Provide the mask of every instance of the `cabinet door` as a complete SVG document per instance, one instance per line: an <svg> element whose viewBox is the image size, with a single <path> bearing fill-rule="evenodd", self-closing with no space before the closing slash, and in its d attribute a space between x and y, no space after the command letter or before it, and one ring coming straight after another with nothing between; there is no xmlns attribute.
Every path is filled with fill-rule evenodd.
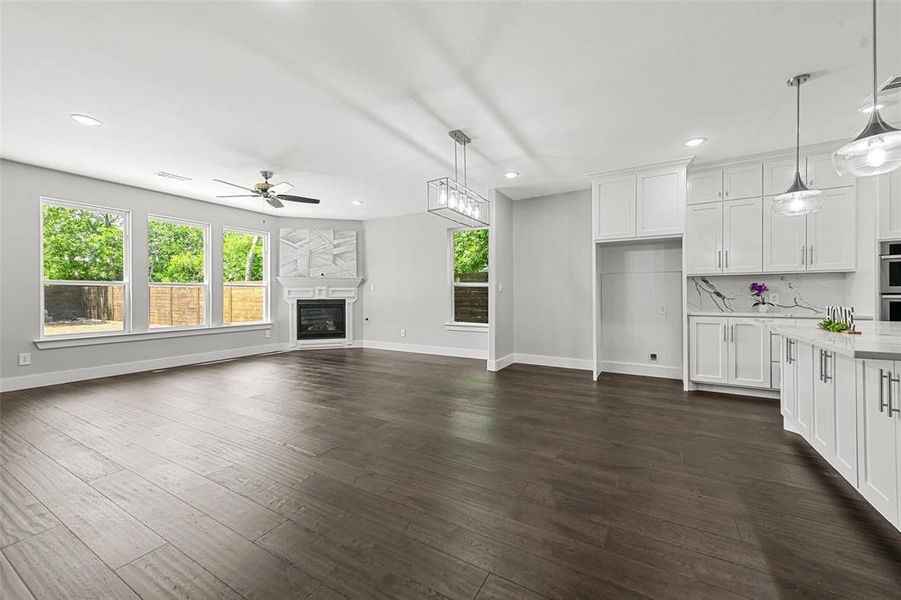
<svg viewBox="0 0 901 600"><path fill-rule="evenodd" d="M831 462L834 455L835 443L835 395L834 378L829 374L830 364L833 354L818 347L813 347L815 362L814 366L815 378L813 382L813 414L809 440L812 446L825 458Z"/></svg>
<svg viewBox="0 0 901 600"><path fill-rule="evenodd" d="M839 176L832 164L832 154L811 156L806 159L807 171L807 184L809 188L825 189L855 185L856 181L853 176Z"/></svg>
<svg viewBox="0 0 901 600"><path fill-rule="evenodd" d="M764 195L774 195L781 194L789 188L793 180L796 169L795 158L764 162L763 166L763 177ZM801 164L801 175L803 179L805 175L803 161Z"/></svg>
<svg viewBox="0 0 901 600"><path fill-rule="evenodd" d="M807 255L806 240L806 219L802 216L785 216L774 214L770 207L771 199L764 199L762 211L763 229L763 272L782 272L803 271L806 266Z"/></svg>
<svg viewBox="0 0 901 600"><path fill-rule="evenodd" d="M723 177L724 199L737 199L750 198L762 196L762 165L758 163L756 164L744 165L726 168L723 172Z"/></svg>
<svg viewBox="0 0 901 600"><path fill-rule="evenodd" d="M686 229L684 244L686 253L686 269L688 274L701 274L720 273L722 268L723 224L723 202L702 204L687 206Z"/></svg>
<svg viewBox="0 0 901 600"><path fill-rule="evenodd" d="M726 342L727 324L727 319L721 318L711 318L691 317L689 329L690 377L692 381L727 384L727 346Z"/></svg>
<svg viewBox="0 0 901 600"><path fill-rule="evenodd" d="M636 179L634 173L622 176L610 177L595 181L593 187L594 217L594 239L617 239L635 237Z"/></svg>
<svg viewBox="0 0 901 600"><path fill-rule="evenodd" d="M856 266L857 234L856 187L827 190L822 195L822 205L819 211L807 217L807 243L808 247L807 270L824 271L855 270Z"/></svg>
<svg viewBox="0 0 901 600"><path fill-rule="evenodd" d="M795 430L795 417L797 398L796 364L792 358L794 348L796 347L795 340L788 338L784 338L781 345L782 356L781 365L781 374L780 393L781 413L784 419L785 428L791 430Z"/></svg>
<svg viewBox="0 0 901 600"><path fill-rule="evenodd" d="M861 409L859 413L861 420L859 446L859 491L880 513L892 522L896 522L898 514L897 468L898 456L896 422L888 413L889 378L893 370L893 363L889 361L867 360L862 362L863 366Z"/></svg>
<svg viewBox="0 0 901 600"><path fill-rule="evenodd" d="M728 383L745 387L770 388L770 333L753 319L729 319L729 340L728 367L729 365Z"/></svg>
<svg viewBox="0 0 901 600"><path fill-rule="evenodd" d="M731 200L724 203L723 214L723 272L760 272L762 265L762 198L740 200Z"/></svg>
<svg viewBox="0 0 901 600"><path fill-rule="evenodd" d="M668 167L664 168L641 171L637 174L637 200L636 237L648 237L679 234L683 233L683 226L686 186L684 167Z"/></svg>
<svg viewBox="0 0 901 600"><path fill-rule="evenodd" d="M687 204L693 204L720 201L723 196L723 171L719 169L705 171L691 172L687 176Z"/></svg>
<svg viewBox="0 0 901 600"><path fill-rule="evenodd" d="M837 471L842 474L848 482L857 488L858 480L857 453L858 449L857 434L857 412L856 383L857 379L856 364L853 359L840 355L835 354L829 366L829 375L834 378L835 398L835 460L833 464Z"/></svg>
<svg viewBox="0 0 901 600"><path fill-rule="evenodd" d="M813 413L813 386L815 378L814 367L814 356L813 347L809 344L797 341L793 348L793 355L795 359L797 404L796 405L796 431L806 439L810 440L810 432Z"/></svg>
<svg viewBox="0 0 901 600"><path fill-rule="evenodd" d="M878 188L879 202L879 236L883 239L896 239L901 237L901 169L897 169L891 173L879 176Z"/></svg>

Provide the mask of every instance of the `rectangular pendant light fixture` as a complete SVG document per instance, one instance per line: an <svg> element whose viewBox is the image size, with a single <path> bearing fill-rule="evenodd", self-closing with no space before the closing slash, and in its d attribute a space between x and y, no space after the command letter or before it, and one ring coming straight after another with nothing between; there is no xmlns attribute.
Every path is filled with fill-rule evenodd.
<svg viewBox="0 0 901 600"><path fill-rule="evenodd" d="M454 141L455 156L454 160L455 172L454 177L446 177L431 180L427 182L427 211L467 227L484 227L490 225L490 202L482 196L467 187L466 154L466 146L472 140L460 130L449 131L449 135ZM464 179L462 183L457 179L457 146L462 146L463 152L463 159Z"/></svg>

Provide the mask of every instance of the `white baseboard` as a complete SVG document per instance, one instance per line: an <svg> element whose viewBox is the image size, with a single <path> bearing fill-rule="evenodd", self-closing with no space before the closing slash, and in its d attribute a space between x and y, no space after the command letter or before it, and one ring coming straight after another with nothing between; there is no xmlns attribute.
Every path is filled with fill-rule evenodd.
<svg viewBox="0 0 901 600"><path fill-rule="evenodd" d="M775 390L758 388L748 388L735 386L699 383L696 383L695 391L703 391L737 395L758 397L770 399L779 399L780 395L779 391Z"/></svg>
<svg viewBox="0 0 901 600"><path fill-rule="evenodd" d="M285 351L292 349L289 344L280 343L221 350L217 351L129 362L101 366L8 377L0 379L0 391L9 391L60 384L92 379L187 365L268 353Z"/></svg>
<svg viewBox="0 0 901 600"><path fill-rule="evenodd" d="M615 373L674 379L683 380L682 366L673 366L613 361L602 361L601 366L601 371Z"/></svg>
<svg viewBox="0 0 901 600"><path fill-rule="evenodd" d="M541 355L523 354L513 354L515 363L556 367L592 371L593 367L591 359L581 359L565 357Z"/></svg>
<svg viewBox="0 0 901 600"><path fill-rule="evenodd" d="M362 347L366 348L415 353L487 360L488 356L488 350L464 348L390 342L375 340L363 340Z"/></svg>
<svg viewBox="0 0 901 600"><path fill-rule="evenodd" d="M510 365L515 363L515 354L511 353L499 359L493 360L495 361L489 360L488 363L488 371L499 371Z"/></svg>

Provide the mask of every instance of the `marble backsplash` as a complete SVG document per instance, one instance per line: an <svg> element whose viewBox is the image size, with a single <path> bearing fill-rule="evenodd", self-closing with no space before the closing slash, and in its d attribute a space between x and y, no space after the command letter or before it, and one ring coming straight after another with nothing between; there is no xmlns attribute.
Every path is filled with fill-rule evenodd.
<svg viewBox="0 0 901 600"><path fill-rule="evenodd" d="M823 313L825 305L841 305L845 303L845 273L803 273L778 275L689 277L687 284L687 306L689 312L716 312L731 313L754 312L754 300L748 289L751 282L765 283L769 289L767 299L772 303L769 312L805 315L818 315Z"/></svg>

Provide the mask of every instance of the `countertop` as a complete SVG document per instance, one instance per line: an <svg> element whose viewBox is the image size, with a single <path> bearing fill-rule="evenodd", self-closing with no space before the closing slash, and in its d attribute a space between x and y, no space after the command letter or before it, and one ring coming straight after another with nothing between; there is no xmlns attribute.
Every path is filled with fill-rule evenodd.
<svg viewBox="0 0 901 600"><path fill-rule="evenodd" d="M857 329L861 331L861 335L854 335L827 332L817 327L816 323L792 324L783 322L779 319L759 318L759 322L771 332L812 344L820 348L858 359L901 360L901 322L889 322L877 321L857 322Z"/></svg>
<svg viewBox="0 0 901 600"><path fill-rule="evenodd" d="M775 319L811 319L822 320L826 315L813 314L809 312L799 313L771 313L749 312L730 312L708 311L687 311L689 317L695 316L708 317L727 317L750 318Z"/></svg>

